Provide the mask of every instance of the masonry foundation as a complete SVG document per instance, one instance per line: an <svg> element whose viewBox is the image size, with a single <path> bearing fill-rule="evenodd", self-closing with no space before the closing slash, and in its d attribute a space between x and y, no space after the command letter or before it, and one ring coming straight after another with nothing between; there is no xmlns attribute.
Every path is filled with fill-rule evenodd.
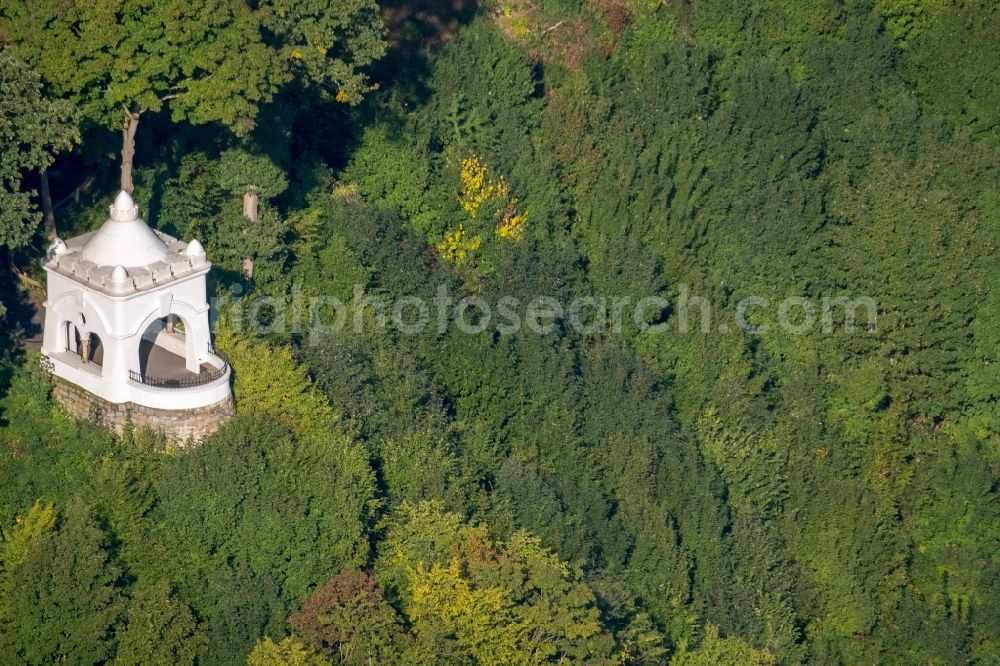
<svg viewBox="0 0 1000 666"><path fill-rule="evenodd" d="M201 441L220 427L233 412L232 396L214 404L190 409L162 409L140 405L131 402L113 403L91 393L57 376L53 376L53 395L66 411L76 418L92 420L112 430L121 437L127 423L138 429L147 429L162 432L170 443L180 445Z"/></svg>

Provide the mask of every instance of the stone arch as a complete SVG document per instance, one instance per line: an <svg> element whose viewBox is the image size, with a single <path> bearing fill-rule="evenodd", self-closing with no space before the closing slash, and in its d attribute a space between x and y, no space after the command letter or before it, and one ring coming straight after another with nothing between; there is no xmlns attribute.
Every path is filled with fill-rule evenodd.
<svg viewBox="0 0 1000 666"><path fill-rule="evenodd" d="M82 292L77 291L65 294L53 302L45 306L58 316L60 322L57 345L59 349L67 349L68 345L64 323L71 322L80 332L81 336L93 333L97 335L103 343L109 336L109 329L103 315L83 296Z"/></svg>
<svg viewBox="0 0 1000 666"><path fill-rule="evenodd" d="M62 320L59 325L59 332L61 349L80 356L83 363L92 365L100 368L100 374L104 376L104 369L105 349L104 340L98 333L79 328L76 322L68 320Z"/></svg>
<svg viewBox="0 0 1000 666"><path fill-rule="evenodd" d="M74 321L60 317L57 333L57 350L78 353L76 338L79 334L79 330Z"/></svg>
<svg viewBox="0 0 1000 666"><path fill-rule="evenodd" d="M136 329L132 335L134 342L129 352L130 363L135 363L135 370L146 372L141 361L144 341L150 341L146 334L157 322L171 315L183 322L184 332L184 359L189 360L197 360L203 351L198 349L198 337L196 333L196 324L199 313L190 305L182 301L172 300L165 313L161 307L150 311Z"/></svg>
<svg viewBox="0 0 1000 666"><path fill-rule="evenodd" d="M89 355L86 361L102 368L102 376L103 372L105 349L103 339L95 332L91 331L88 335L88 343L85 348Z"/></svg>
<svg viewBox="0 0 1000 666"><path fill-rule="evenodd" d="M199 315L199 311L186 302L175 299L171 299L167 308L157 308L149 310L147 315L137 327L133 330L132 335L137 336L147 329L151 323L170 314L172 314L187 322L193 323Z"/></svg>

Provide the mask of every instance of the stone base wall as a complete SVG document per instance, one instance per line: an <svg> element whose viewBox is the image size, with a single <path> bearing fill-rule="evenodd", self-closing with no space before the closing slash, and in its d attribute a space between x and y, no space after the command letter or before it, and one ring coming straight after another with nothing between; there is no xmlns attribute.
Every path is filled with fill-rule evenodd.
<svg viewBox="0 0 1000 666"><path fill-rule="evenodd" d="M66 411L76 418L92 420L112 430L121 437L126 424L130 423L137 429L148 429L164 433L168 441L173 444L184 445L192 441L200 441L218 429L232 415L234 406L231 395L219 402L203 407L187 409L161 409L130 403L112 403L80 387L57 376L53 376L53 395Z"/></svg>

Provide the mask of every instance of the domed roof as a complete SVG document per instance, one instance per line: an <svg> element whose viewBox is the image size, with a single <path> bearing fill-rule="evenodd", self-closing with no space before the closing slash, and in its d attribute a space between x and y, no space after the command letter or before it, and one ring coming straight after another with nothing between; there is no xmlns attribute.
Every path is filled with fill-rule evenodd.
<svg viewBox="0 0 1000 666"><path fill-rule="evenodd" d="M129 194L123 190L117 196L110 210L110 217L102 226L85 244L80 251L81 258L100 266L145 266L163 260L168 251L166 244L147 225L138 215L138 208Z"/></svg>

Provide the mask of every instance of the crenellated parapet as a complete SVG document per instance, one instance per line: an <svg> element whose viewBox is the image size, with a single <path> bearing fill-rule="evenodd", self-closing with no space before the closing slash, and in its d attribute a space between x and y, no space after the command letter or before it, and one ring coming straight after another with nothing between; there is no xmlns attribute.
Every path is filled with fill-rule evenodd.
<svg viewBox="0 0 1000 666"><path fill-rule="evenodd" d="M126 267L122 264L100 266L86 257L82 250L86 243L96 232L88 233L56 246L50 254L45 267L85 283L94 288L110 294L120 295L164 285L174 280L209 270L211 265L200 242L196 240L186 243L161 232L153 231L168 249L162 258L145 265Z"/></svg>

